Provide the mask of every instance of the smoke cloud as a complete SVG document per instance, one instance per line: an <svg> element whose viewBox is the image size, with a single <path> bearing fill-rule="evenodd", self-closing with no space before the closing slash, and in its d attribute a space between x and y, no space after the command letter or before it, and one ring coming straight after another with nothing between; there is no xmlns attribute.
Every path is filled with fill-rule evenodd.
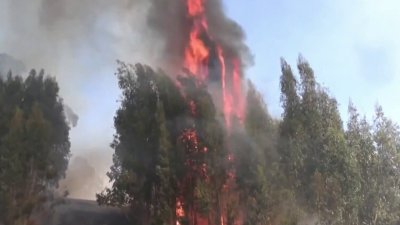
<svg viewBox="0 0 400 225"><path fill-rule="evenodd" d="M70 124L71 125L73 126L71 127L76 127L79 119L79 117L69 106L65 105L64 106L64 112L67 120Z"/></svg>
<svg viewBox="0 0 400 225"><path fill-rule="evenodd" d="M86 159L82 157L76 157L72 159L70 164L70 168L64 180L60 182L60 188L61 192L67 191L71 197L76 198L86 198L87 192L93 192L93 188L95 189L101 187L101 180L98 176L94 167L90 165Z"/></svg>
<svg viewBox="0 0 400 225"><path fill-rule="evenodd" d="M185 14L185 0L121 0L117 1L101 0L28 0L24 1L2 0L0 4L0 50L21 60L27 69L36 68L44 68L48 74L55 76L60 86L60 94L66 105L66 115L73 125L78 125L71 132L72 154L81 155L86 153L84 149L102 149L99 154L106 152L108 158L107 165L93 164L94 169L108 167L111 163L112 149L104 147L111 143L113 135L113 118L118 105L116 101L120 95L114 73L117 59L133 63L140 62L156 67L161 67L168 72L174 74L181 71L183 47L187 41L190 22ZM251 65L252 58L244 42L245 36L239 25L226 17L221 0L207 0L206 5L206 15L208 20L210 33L215 40L219 42L227 53L240 58L243 66ZM21 63L7 63L7 65L17 65L14 70L19 71ZM70 163L70 170L74 170L80 163ZM78 118L79 114L79 125L75 123ZM69 108L74 109L74 114Z"/></svg>
<svg viewBox="0 0 400 225"><path fill-rule="evenodd" d="M4 76L8 74L7 73L11 71L14 74L19 74L25 71L26 69L26 68L22 61L20 61L7 54L0 54L0 76Z"/></svg>
<svg viewBox="0 0 400 225"><path fill-rule="evenodd" d="M163 37L163 49L161 59L163 68L172 69L181 69L183 54L185 45L188 41L188 36L192 21L189 20L186 14L186 1L178 0L162 1L152 0L148 15L148 24L156 35ZM209 27L210 34L214 38L216 42L220 43L229 56L237 56L241 59L243 66L247 66L252 65L253 59L248 47L245 43L245 36L241 27L235 22L227 17L224 11L223 5L221 0L209 0L205 2L205 11Z"/></svg>
<svg viewBox="0 0 400 225"><path fill-rule="evenodd" d="M123 0L119 1L97 0L41 0L21 1L3 0L4 15L0 23L3 33L0 37L1 42L0 49L20 59L30 67L46 68L52 74L59 76L59 80L70 85L87 81L86 77L97 76L91 72L90 64L105 65L98 63L107 61L107 66L114 65L116 59L132 62L138 61L156 66L167 68L181 66L182 55L184 45L187 41L190 22L187 18L185 1L179 0L160 1L156 0ZM252 58L244 41L245 36L240 26L225 15L221 0L208 0L206 4L206 15L208 20L210 33L216 41L222 44L231 54L240 56L244 65L252 64Z"/></svg>
<svg viewBox="0 0 400 225"><path fill-rule="evenodd" d="M107 159L93 163L89 162L89 166L84 167L72 159L67 173L69 177L67 183L74 183L78 174L84 175L85 171L76 172L76 166L82 170L95 170L97 175L101 177L101 181L108 180L105 173L111 164L112 150L108 147L113 137L113 117L118 105L116 101L120 95L114 73L117 59L132 62L140 62L155 65L152 55L156 55L159 38L152 39L148 34L148 28L146 24L148 3L144 1L137 1L123 0L119 1L97 0L28 0L24 1L2 0L0 4L0 51L19 59L25 66L23 71L14 66L21 63L11 63L10 57L1 56L1 63L0 68L5 70L0 73L7 73L10 67L16 73L27 71L32 68L39 69L44 68L47 74L56 77L60 87L60 95L64 100L66 116L74 127L70 133L72 156L86 155L93 149L99 149L91 158L102 157ZM104 188L105 183L101 182L102 188L98 188L98 182L93 181L86 185L93 185L92 192L77 190L78 186L70 184L71 196L94 199L95 193ZM79 114L79 124L76 124L78 118Z"/></svg>
<svg viewBox="0 0 400 225"><path fill-rule="evenodd" d="M76 156L71 159L67 173L65 179L60 182L59 187L59 193L67 192L69 197L73 198L82 199L95 199L95 194L101 192L107 184L109 180L104 176L108 170L108 165L109 163L108 158L104 153L92 150L92 152L86 153L83 155Z"/></svg>

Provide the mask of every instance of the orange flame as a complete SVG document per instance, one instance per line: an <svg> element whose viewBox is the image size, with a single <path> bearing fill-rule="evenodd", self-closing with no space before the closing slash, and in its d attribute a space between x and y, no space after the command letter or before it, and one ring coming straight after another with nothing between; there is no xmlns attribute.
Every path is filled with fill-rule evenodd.
<svg viewBox="0 0 400 225"><path fill-rule="evenodd" d="M228 129L228 131L231 125L231 121L232 105L232 100L227 90L226 83L227 79L226 74L226 66L222 48L218 46L217 50L218 52L218 56L221 66L221 73L222 91L222 95L224 104L223 107L224 114L225 120L226 125Z"/></svg>
<svg viewBox="0 0 400 225"><path fill-rule="evenodd" d="M233 60L229 60L229 66L234 68L227 70L227 61L222 46L214 40L209 33L208 28L208 22L205 13L205 8L206 0L187 0L187 15L192 22L193 23L190 31L188 43L186 46L184 54L184 67L188 69L191 75L195 76L198 82L202 83L206 82L209 75L208 72L208 64L210 60L210 52L215 51L220 65L220 75L222 92L223 110L225 123L228 130L231 128L233 115L241 121L242 123L244 119L244 100L242 91L241 68L240 62L236 56ZM215 43L216 49L214 50L204 41L205 38Z"/></svg>
<svg viewBox="0 0 400 225"><path fill-rule="evenodd" d="M204 8L204 4L205 4L204 0L188 0L188 13L191 17L200 16L198 15L203 15L205 10Z"/></svg>
<svg viewBox="0 0 400 225"><path fill-rule="evenodd" d="M229 47L218 42L210 33L206 12L206 0L182 0L187 2L187 10L186 15L190 25L189 31L183 53L183 65L194 78L198 84L206 84L210 76L219 75L220 85L221 109L223 112L225 125L229 134L232 127L234 118L237 118L242 124L244 120L245 100L243 94L242 71L242 67L239 56L230 50ZM186 149L188 155L208 154L209 149L202 145L201 139L199 139L196 128L192 128L184 130L180 138ZM176 199L176 224L180 225L180 220L186 217L190 217L191 222L188 224L208 225L208 218L202 218L201 214L196 214L196 209L188 209L187 213L182 208L183 199ZM195 176L205 180L209 180L209 174L207 164L201 161L188 157L185 161L185 166L190 169L191 177ZM225 191L229 191L235 179L235 171L232 169L227 172L228 180L224 187ZM197 110L195 101L188 100L188 107L193 117L197 115ZM227 212L222 212L218 225L225 225L227 217L222 216ZM227 156L227 160L231 165L235 160L234 154L230 153ZM209 69L209 65L215 65L215 63L219 64L213 70Z"/></svg>
<svg viewBox="0 0 400 225"><path fill-rule="evenodd" d="M239 60L235 59L233 62L234 69L233 70L233 91L234 97L237 102L236 113L235 111L236 116L242 124L244 122L245 112L245 100L243 96L242 85L242 80L240 74L240 64Z"/></svg>
<svg viewBox="0 0 400 225"><path fill-rule="evenodd" d="M204 69L207 67L203 64L206 64L206 61L209 57L209 50L201 39L200 36L200 29L193 29L190 34L190 38L189 43L185 51L185 60L184 64L185 66L192 74L202 76L201 78L200 76L201 81L204 81L206 73L203 73L206 71L202 71L202 67Z"/></svg>
<svg viewBox="0 0 400 225"><path fill-rule="evenodd" d="M205 4L204 0L188 0L188 15L193 21L193 25L191 31L190 30L189 42L185 50L185 56L184 65L193 75L197 76L200 82L204 82L207 77L208 70L207 69L207 65L210 52L209 48L205 44L201 37L202 33L208 35L208 28L206 19L204 13L205 10L204 5Z"/></svg>

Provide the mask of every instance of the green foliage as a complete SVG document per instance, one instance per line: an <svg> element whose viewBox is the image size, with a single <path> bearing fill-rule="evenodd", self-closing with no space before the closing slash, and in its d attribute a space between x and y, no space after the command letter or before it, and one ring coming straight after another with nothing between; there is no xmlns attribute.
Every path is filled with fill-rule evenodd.
<svg viewBox="0 0 400 225"><path fill-rule="evenodd" d="M283 59L281 63L282 73L281 79L282 103L284 109L283 120L280 125L280 129L278 149L280 156L280 170L287 177L286 188L294 191L297 204L305 206L309 214L317 214L319 224L394 224L398 223L399 186L395 186L398 182L399 167L397 166L398 152L397 146L399 135L397 125L383 116L382 111L379 107L372 127L365 119L360 119L355 107L350 104L349 109L350 118L345 132L342 126L342 122L338 112L336 100L329 95L315 80L314 73L306 60L300 56L297 64L301 82L297 82L288 64Z"/></svg>
<svg viewBox="0 0 400 225"><path fill-rule="evenodd" d="M284 109L281 120L272 119L261 96L250 82L247 87L246 117L242 124L236 120L228 133L222 126L220 116L206 87L198 84L191 76L178 77L177 84L161 71L154 71L149 67L138 64L134 66L121 63L117 73L123 96L115 118L116 134L112 146L115 150L114 163L108 175L114 185L97 196L98 203L130 207L140 224L176 224L177 219L182 224L195 224L198 218L206 218L209 224L221 224L221 218L226 219L226 224L285 225L315 224L322 225L397 225L400 220L400 133L399 126L383 115L382 108L378 107L372 124L360 117L353 105L349 106L349 119L345 130L338 111L338 103L315 79L314 71L306 60L300 56L296 65L300 75L298 81L289 65L282 58L281 63L282 75L280 81L282 105ZM47 123L41 122L39 113L32 113L37 133L44 133ZM19 137L21 116L16 112L12 133ZM182 203L185 216L176 216L176 202ZM0 88L0 93L8 91ZM18 91L13 96L18 99ZM18 87L18 82L12 85Z"/></svg>
<svg viewBox="0 0 400 225"><path fill-rule="evenodd" d="M44 71L40 71L38 75L33 69L25 80L18 76L12 76L10 72L5 80L0 80L0 188L0 221L9 224L20 224L27 220L34 209L38 208L46 199L51 189L57 187L59 179L64 177L68 162L70 145L68 136L69 128L64 115L62 101L58 95L58 86L54 78L44 77Z"/></svg>
<svg viewBox="0 0 400 225"><path fill-rule="evenodd" d="M226 154L223 150L223 133L222 128L217 121L216 112L212 100L205 87L197 86L192 78L184 77L179 78L183 93L178 88L174 82L161 71L156 72L149 67L138 64L134 66L121 63L117 74L123 94L121 105L115 118L116 135L112 146L115 150L114 157L114 163L109 174L110 180L114 182L112 187L97 195L97 199L100 204L107 204L123 206L128 204L139 216L138 220L145 224L170 224L176 219L175 210L176 198L183 198L186 212L194 211L195 207L200 213L209 213L212 204L216 204L211 196L222 188L226 176L223 163ZM181 136L192 130L196 131L196 144L192 143L193 137ZM207 178L203 173L201 167L207 163ZM209 180L205 186L204 178ZM192 101L195 109L189 105ZM207 154L201 153L205 150Z"/></svg>

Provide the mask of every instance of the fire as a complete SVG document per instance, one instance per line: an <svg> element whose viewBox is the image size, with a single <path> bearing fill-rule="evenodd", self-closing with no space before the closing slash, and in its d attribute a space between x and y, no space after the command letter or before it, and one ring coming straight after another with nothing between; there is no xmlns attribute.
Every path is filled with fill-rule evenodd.
<svg viewBox="0 0 400 225"><path fill-rule="evenodd" d="M231 125L230 122L231 113L232 109L231 104L231 100L229 94L228 92L227 94L226 79L226 68L225 59L223 55L222 48L220 47L218 47L218 57L220 62L221 68L221 77L222 89L223 103L224 101L223 109L225 120L226 125L229 129Z"/></svg>
<svg viewBox="0 0 400 225"><path fill-rule="evenodd" d="M206 147L201 147L199 138L195 129L188 129L184 131L183 132L180 137L180 141L183 143L186 150L187 160L186 158L185 164L189 170L189 173L191 173L198 177L200 177L205 180L209 179L208 178L208 175L207 170L208 172L207 164L204 163L197 160L195 160L191 157L197 158L195 157L198 156L202 154L206 154L208 152L208 148Z"/></svg>
<svg viewBox="0 0 400 225"><path fill-rule="evenodd" d="M210 31L209 22L206 14L207 4L207 0L181 0L186 2L187 6L186 16L188 20L189 27L183 52L182 51L183 58L182 62L183 66L189 73L189 75L194 77L197 85L206 85L211 82L217 82L219 86L216 97L223 113L225 126L229 134L232 128L235 119L242 123L244 119L245 98L243 96L242 66L240 56L227 46L214 38ZM204 146L199 137L195 124L193 126L183 131L180 136L180 140L185 149L186 158L184 162L188 170L187 177L183 179L182 184L191 183L200 178L205 183L210 181L208 164L201 159L209 153L208 146ZM196 212L196 208L189 203L185 202L185 198L176 199L176 224L180 225L180 221L184 218L190 219L189 224L208 225L212 225L207 217L202 218L202 216ZM227 179L226 183L223 187L223 192L228 193L232 190L235 182L235 172L232 168L227 171ZM221 196L221 206L220 219L216 225L225 225L227 222L226 202ZM197 107L196 102L191 99L187 99L189 109L193 117L197 116ZM229 153L226 157L227 162L232 165L236 159L233 154ZM236 194L232 193L229 198ZM183 205L187 211L184 210Z"/></svg>
<svg viewBox="0 0 400 225"><path fill-rule="evenodd" d="M235 59L233 63L234 67L233 72L233 93L234 97L237 101L237 107L235 113L236 116L240 121L242 123L244 122L245 112L245 100L243 95L242 84L242 79L240 75L240 64L239 60Z"/></svg>
<svg viewBox="0 0 400 225"><path fill-rule="evenodd" d="M183 208L182 202L178 199L176 203L176 216L179 218L181 218L185 216L185 214Z"/></svg>
<svg viewBox="0 0 400 225"><path fill-rule="evenodd" d="M219 65L219 74L218 74L221 85L221 94L224 119L228 131L230 130L233 118L236 117L241 123L244 119L244 102L242 86L241 69L241 64L238 56L231 56L227 57L222 45L215 40L209 32L208 21L205 12L206 4L206 0L187 0L187 15L190 20L192 25L190 31L184 54L184 66L196 79L200 83L207 83L210 76L209 63L213 61L218 61ZM212 59L210 55L216 55L217 59Z"/></svg>
<svg viewBox="0 0 400 225"><path fill-rule="evenodd" d="M205 4L204 0L188 0L188 14L193 17L201 15L203 15L205 10L204 6Z"/></svg>
<svg viewBox="0 0 400 225"><path fill-rule="evenodd" d="M185 67L193 74L195 74L199 76L200 81L204 81L207 77L206 76L207 72L206 69L206 65L208 61L209 55L209 50L201 39L200 37L201 31L201 26L199 25L200 26L196 29L192 30L191 34L190 32L190 37L189 44L185 51Z"/></svg>
<svg viewBox="0 0 400 225"><path fill-rule="evenodd" d="M199 82L205 82L207 78L208 72L207 66L210 53L210 50L204 41L202 35L209 37L208 32L208 24L204 12L205 11L204 4L205 4L204 0L188 0L188 17L192 20L193 24L192 28L190 32L188 45L186 47L185 52L184 65L193 75L197 76Z"/></svg>
<svg viewBox="0 0 400 225"><path fill-rule="evenodd" d="M177 199L176 202L176 218L178 218L177 222L176 220L176 225L181 225L179 221L179 219L183 218L185 215L185 214L181 200Z"/></svg>
<svg viewBox="0 0 400 225"><path fill-rule="evenodd" d="M184 131L180 138L183 144L184 142L186 149L188 149L189 152L187 153L193 153L198 152L199 148L199 139L198 139L196 131L193 129L189 129Z"/></svg>

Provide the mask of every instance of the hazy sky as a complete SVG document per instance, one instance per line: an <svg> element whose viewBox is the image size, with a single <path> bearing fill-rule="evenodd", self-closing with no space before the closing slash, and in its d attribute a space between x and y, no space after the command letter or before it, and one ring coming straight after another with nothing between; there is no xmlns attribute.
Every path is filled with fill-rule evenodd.
<svg viewBox="0 0 400 225"><path fill-rule="evenodd" d="M338 100L343 119L347 120L347 106L350 98L363 114L367 114L368 118L372 116L375 104L379 102L388 116L400 123L399 91L400 87L400 12L400 2L396 0L337 0L333 1L307 0L300 1L296 0L224 0L228 14L242 26L247 35L247 43L255 57L255 65L246 72L248 76L263 94L270 111L275 117L279 117L282 111L279 100L280 57L284 57L296 70L295 62L300 52L308 59L315 72L318 81L328 88L333 96ZM69 30L55 30L57 26L49 26L44 29L38 22L39 4L24 6L24 1L0 0L0 51L11 54L27 63L27 67L45 68L60 81L61 93L65 100L80 116L78 126L71 131L72 150L74 155L88 155L97 170L104 174L104 162L110 162L111 151L109 147L113 133L113 119L118 103L119 92L114 74L116 66L115 59L121 59L131 63L151 61L153 43L148 41L152 38L138 36L145 28L132 25L132 21L140 24L144 19L143 10L119 17L121 9L111 7L113 13L103 12L97 21L88 20L86 11L75 16L66 10L63 20L53 22L61 24ZM72 12L79 11L81 5L64 1ZM108 159L98 159L90 152L105 153ZM85 5L90 6L90 0L84 0ZM88 24L81 24L81 17ZM85 35L85 41L81 41L81 35Z"/></svg>
<svg viewBox="0 0 400 225"><path fill-rule="evenodd" d="M368 119L373 115L375 103L379 102L388 116L400 123L400 107L398 103L400 99L400 32L398 28L400 23L400 2L395 0L342 0L328 1L310 0L300 1L258 0L247 1L235 0L226 1L229 15L241 24L247 33L247 42L255 56L255 66L248 71L249 76L264 95L270 111L277 117L282 113L279 102L279 57L283 57L295 68L296 59L299 53L303 54L309 61L315 72L318 81L328 88L337 99L343 116L347 121L347 106L350 98L363 114L367 114Z"/></svg>

